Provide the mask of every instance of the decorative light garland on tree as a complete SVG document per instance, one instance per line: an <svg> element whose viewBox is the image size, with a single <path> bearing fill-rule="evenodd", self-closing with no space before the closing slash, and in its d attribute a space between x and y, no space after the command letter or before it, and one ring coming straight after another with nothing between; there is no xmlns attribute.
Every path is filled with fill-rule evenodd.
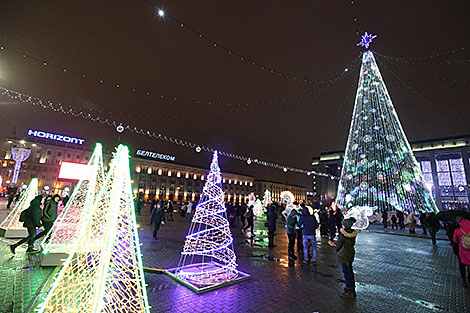
<svg viewBox="0 0 470 313"><path fill-rule="evenodd" d="M202 192L201 199L195 210L195 214L192 219L190 229L185 241L178 267L175 274L185 281L189 282L197 286L204 286L221 284L236 279L238 275L236 260L236 256L232 246L233 240L226 214L226 209L224 203L224 194L221 186L222 180L218 163L218 157L217 152L214 152L209 174L207 176L206 182Z"/></svg>
<svg viewBox="0 0 470 313"><path fill-rule="evenodd" d="M61 212L47 236L48 240L42 243L42 254L55 253L70 253L74 243L80 234L80 231L89 219L91 214L93 214L93 204L103 186L104 172L102 150L102 145L97 143L87 165L86 171L81 179L76 186L70 198L65 207Z"/></svg>
<svg viewBox="0 0 470 313"><path fill-rule="evenodd" d="M337 200L338 206L345 209L357 206L377 208L379 210L392 210L426 212L437 212L438 210L424 179L399 120L373 55L372 51L366 51L363 56L363 60L352 119L338 191Z"/></svg>
<svg viewBox="0 0 470 313"><path fill-rule="evenodd" d="M38 194L38 178L33 178L27 188L23 193L17 203L0 225L0 232L2 232L4 237L9 238L18 238L27 237L28 235L26 228L23 227L23 223L19 221L21 213L29 207L30 203Z"/></svg>
<svg viewBox="0 0 470 313"><path fill-rule="evenodd" d="M46 295L38 310L39 313L68 312L85 312L96 313L103 312L150 313L144 277L141 254L132 194L129 160L129 150L126 146L120 145L112 160L102 189L93 205L93 213L90 218L80 231L80 237L75 241L74 248Z"/></svg>
<svg viewBox="0 0 470 313"><path fill-rule="evenodd" d="M267 188L264 193L263 201L263 205L266 209L272 202L272 200L271 193Z"/></svg>
<svg viewBox="0 0 470 313"><path fill-rule="evenodd" d="M332 175L311 170L306 170L274 163L258 159L258 158L243 156L218 150L211 147L201 145L148 130L119 122L114 120L93 115L82 111L78 112L71 108L67 109L61 104L55 104L50 101L46 101L14 91L0 86L1 94L20 101L24 103L50 110L86 119L113 127L119 132L127 131L172 143L185 147L195 149L196 152L213 152L218 151L219 154L225 157L245 162L248 164L255 164L282 170L285 172L289 171L308 175L312 175L336 178Z"/></svg>

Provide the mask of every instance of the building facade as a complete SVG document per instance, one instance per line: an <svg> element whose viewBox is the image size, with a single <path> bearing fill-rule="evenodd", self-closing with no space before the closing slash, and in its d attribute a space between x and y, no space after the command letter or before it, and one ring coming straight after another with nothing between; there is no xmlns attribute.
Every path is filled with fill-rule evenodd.
<svg viewBox="0 0 470 313"><path fill-rule="evenodd" d="M411 143L412 150L423 174L426 184L431 191L437 205L441 210L454 209L461 209L468 210L470 199L470 136L464 136L415 142ZM343 164L344 152L340 151L338 152L324 153L312 160L312 169L322 171L337 177L341 176L341 169ZM326 199L333 199L336 195L338 184L338 180L324 177L314 177L313 182L313 188L319 198Z"/></svg>
<svg viewBox="0 0 470 313"><path fill-rule="evenodd" d="M2 152L0 172L4 187L11 183L15 162L12 158L11 148L16 147L21 147L31 150L30 155L21 165L17 186L25 186L36 176L39 181L39 187L43 193L56 193L61 195L70 194L78 181L74 180L65 180L58 177L62 162L69 162L86 164L91 156L92 152L84 143L84 139L70 140L66 142L55 140L58 136L40 131L33 134L30 130L31 135L21 139L13 137L9 138L2 142L0 150ZM145 199L167 199L183 201L198 200L203 188L208 169L174 163L175 156L149 151L138 150L131 152L131 172L134 193L144 195ZM252 176L222 172L225 201L229 202L248 202L249 193L253 192L262 197L266 188L272 192L274 201L279 201L279 194L284 190L292 191L298 200L306 200L306 188L297 186L259 180ZM112 155L111 151L103 151L105 170L109 164Z"/></svg>

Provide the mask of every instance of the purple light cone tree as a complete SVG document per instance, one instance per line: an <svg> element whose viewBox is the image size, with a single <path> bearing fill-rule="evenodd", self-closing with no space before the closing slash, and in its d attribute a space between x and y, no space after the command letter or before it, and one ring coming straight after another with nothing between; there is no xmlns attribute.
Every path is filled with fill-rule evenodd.
<svg viewBox="0 0 470 313"><path fill-rule="evenodd" d="M221 185L222 179L218 163L218 157L217 152L214 152L213 158L202 194L201 200L196 208L195 214L192 220L189 232L186 238L178 267L174 273L185 281L200 287L204 286L222 284L237 278L238 274L235 254L232 246L233 240L226 214L226 209L224 203L224 196Z"/></svg>

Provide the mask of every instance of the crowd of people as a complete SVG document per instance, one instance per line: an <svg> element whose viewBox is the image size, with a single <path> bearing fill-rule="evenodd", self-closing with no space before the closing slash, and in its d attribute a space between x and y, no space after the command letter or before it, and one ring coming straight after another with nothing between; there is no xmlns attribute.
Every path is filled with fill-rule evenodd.
<svg viewBox="0 0 470 313"><path fill-rule="evenodd" d="M313 202L310 206L304 203L293 202L293 207L285 220L285 230L288 241L288 265L293 268L298 255L304 264L317 264L316 243L316 232L319 227L320 236L331 247L336 249L344 277L345 287L341 297L348 299L356 298L353 265L355 254L355 243L358 232L352 228L356 220L352 218L344 218L341 210L333 204L329 206L322 206L317 202ZM29 207L21 213L20 220L28 231L28 237L10 245L11 252L15 253L16 248L24 243L28 244L27 253L38 252L34 247L34 241L46 236L44 240L48 240L47 236L57 218L59 202L63 206L69 197L62 199L59 195L38 195L31 202ZM423 234L431 233L432 244L436 245L436 234L440 227L444 226L451 245L459 260L459 268L464 288L468 288L470 284L470 220L459 218L442 224L433 213L420 213L419 218ZM196 211L196 203L189 201L154 200L150 204L150 222L153 226L153 238L157 240L157 235L161 225L168 221L174 221L174 214L178 214L186 220L190 220ZM227 202L226 206L227 218L231 228L238 228L248 238L254 238L254 221L255 217L252 205ZM278 227L278 221L280 214L285 208L283 204L273 202L266 207L262 218L268 231L268 248L275 248L275 234ZM390 219L392 228L405 229L405 220L411 234L415 232L417 220L413 211L405 218L403 212L398 211L391 215ZM135 200L135 207L136 215L141 215L145 202L143 196L138 196ZM389 226L389 213L385 210L382 214L382 221L384 228Z"/></svg>

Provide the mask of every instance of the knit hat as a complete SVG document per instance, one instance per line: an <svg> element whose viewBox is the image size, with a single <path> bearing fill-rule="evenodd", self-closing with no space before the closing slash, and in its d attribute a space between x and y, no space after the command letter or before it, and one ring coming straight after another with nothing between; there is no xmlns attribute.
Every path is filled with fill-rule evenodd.
<svg viewBox="0 0 470 313"><path fill-rule="evenodd" d="M342 223L345 229L351 229L353 225L356 221L357 220L353 217L349 217L351 218L344 219Z"/></svg>

